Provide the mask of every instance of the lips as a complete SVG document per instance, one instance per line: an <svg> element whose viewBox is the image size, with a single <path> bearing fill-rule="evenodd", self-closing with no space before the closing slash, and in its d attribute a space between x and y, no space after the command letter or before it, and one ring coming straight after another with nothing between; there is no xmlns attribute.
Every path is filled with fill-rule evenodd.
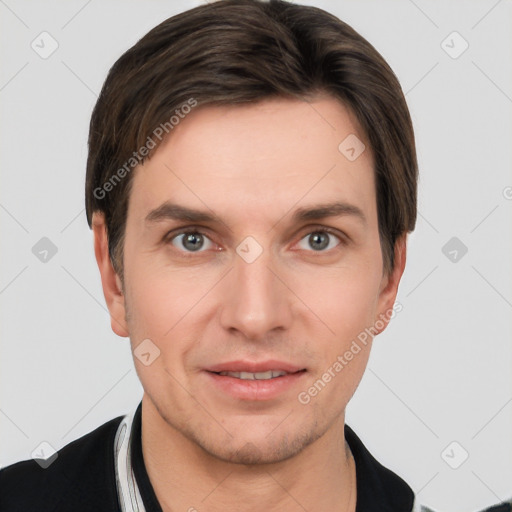
<svg viewBox="0 0 512 512"><path fill-rule="evenodd" d="M258 372L254 373L250 372L229 372L225 371L217 373L221 376L227 376L244 380L266 380L287 375L287 372L282 371L278 370L269 370L265 372Z"/></svg>
<svg viewBox="0 0 512 512"><path fill-rule="evenodd" d="M228 372L236 373L243 372L255 374L272 371L273 372L283 372L286 374L292 374L305 369L305 368L286 362L275 360L267 360L259 362L249 361L238 360L218 364L205 368L205 370L215 373Z"/></svg>
<svg viewBox="0 0 512 512"><path fill-rule="evenodd" d="M232 361L213 365L205 369L204 375L208 377L209 382L214 385L212 391L217 390L224 395L228 395L239 400L252 401L263 401L275 399L284 395L297 385L306 372L305 368L286 362L275 360L267 360L262 362L246 361Z"/></svg>

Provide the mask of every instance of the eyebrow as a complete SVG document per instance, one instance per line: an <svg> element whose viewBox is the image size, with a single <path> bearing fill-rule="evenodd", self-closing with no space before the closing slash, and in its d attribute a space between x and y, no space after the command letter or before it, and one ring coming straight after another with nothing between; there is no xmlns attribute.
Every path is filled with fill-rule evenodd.
<svg viewBox="0 0 512 512"><path fill-rule="evenodd" d="M292 217L292 222L297 222L311 220L317 220L330 217L352 216L360 220L364 224L366 224L366 218L362 210L358 206L343 202L335 202L320 205L316 205L313 207L300 208L296 210Z"/></svg>
<svg viewBox="0 0 512 512"><path fill-rule="evenodd" d="M149 212L145 219L147 223L154 223L167 220L172 220L192 222L219 223L224 224L224 222L215 214L200 210L193 209L167 201ZM297 209L292 216L292 222L297 223L305 221L318 220L330 217L352 216L358 219L364 224L366 224L366 218L362 210L357 206L344 202L331 202Z"/></svg>

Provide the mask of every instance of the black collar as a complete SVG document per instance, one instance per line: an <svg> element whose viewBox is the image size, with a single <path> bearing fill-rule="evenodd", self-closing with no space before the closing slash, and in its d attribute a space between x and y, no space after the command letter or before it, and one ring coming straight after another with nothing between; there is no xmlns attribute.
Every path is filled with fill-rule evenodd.
<svg viewBox="0 0 512 512"><path fill-rule="evenodd" d="M370 453L356 434L349 426L345 425L345 437L353 455L356 465L357 491L357 499L356 512L411 512L414 504L414 493L407 483L390 470L381 465Z"/></svg>
<svg viewBox="0 0 512 512"><path fill-rule="evenodd" d="M370 453L359 438L349 426L345 425L345 437L353 455L356 464L357 496L356 512L411 512L414 501L414 495L407 483L394 473L380 464ZM141 402L136 410L133 421L131 447L133 468L141 496L147 511L156 512L162 512L162 508L158 502L144 464L141 440Z"/></svg>
<svg viewBox="0 0 512 512"><path fill-rule="evenodd" d="M143 458L141 438L141 417L142 401L138 406L134 415L132 427L131 442L132 466L140 493L143 500L146 511L151 512L163 512L161 507L158 501L146 470Z"/></svg>

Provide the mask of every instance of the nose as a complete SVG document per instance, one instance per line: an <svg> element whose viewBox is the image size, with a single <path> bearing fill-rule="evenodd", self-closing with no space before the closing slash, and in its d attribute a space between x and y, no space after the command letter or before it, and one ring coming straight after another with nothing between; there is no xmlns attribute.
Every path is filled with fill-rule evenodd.
<svg viewBox="0 0 512 512"><path fill-rule="evenodd" d="M293 294L286 285L284 280L273 267L269 251L264 251L255 261L249 262L236 255L232 269L224 282L223 303L220 319L223 328L229 331L239 333L248 339L256 341L264 339L275 332L289 329L292 321L292 306Z"/></svg>

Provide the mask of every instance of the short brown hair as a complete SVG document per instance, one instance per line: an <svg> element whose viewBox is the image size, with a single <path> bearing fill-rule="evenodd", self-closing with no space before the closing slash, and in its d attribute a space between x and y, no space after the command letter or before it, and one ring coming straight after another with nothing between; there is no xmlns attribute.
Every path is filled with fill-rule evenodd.
<svg viewBox="0 0 512 512"><path fill-rule="evenodd" d="M203 5L171 17L153 29L120 57L110 70L92 114L90 126L86 182L86 215L91 227L93 211L101 211L105 215L110 257L116 271L123 277L123 245L132 174L130 170L147 158L152 152L137 150L144 148L153 150L159 143L154 135L156 127L167 127L166 133L172 129L171 116L186 105L208 105L239 104L278 97L304 99L324 92L339 100L355 114L374 156L379 231L385 271L393 269L395 242L400 235L415 228L418 172L413 126L399 81L387 63L371 44L348 25L333 15L319 8L292 4L282 0L220 0L214 3Z"/></svg>

